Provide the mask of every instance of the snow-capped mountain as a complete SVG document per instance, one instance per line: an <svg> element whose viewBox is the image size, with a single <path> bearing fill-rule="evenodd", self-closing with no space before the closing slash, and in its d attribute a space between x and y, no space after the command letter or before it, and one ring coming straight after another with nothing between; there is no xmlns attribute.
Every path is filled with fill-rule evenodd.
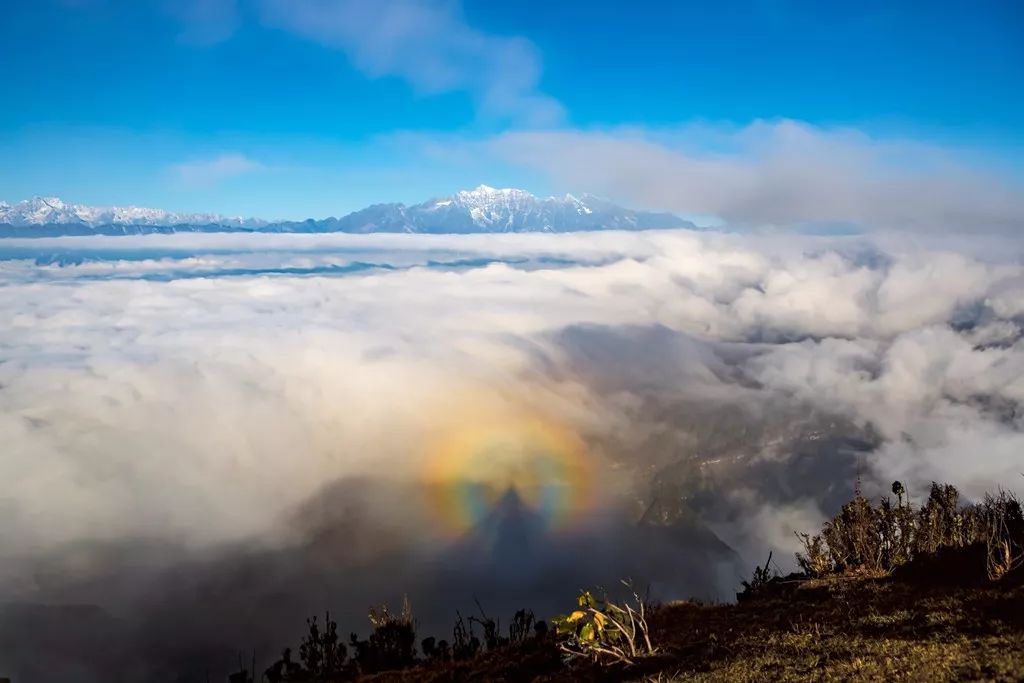
<svg viewBox="0 0 1024 683"><path fill-rule="evenodd" d="M66 203L56 198L36 198L11 205L0 202L0 236L43 236L101 234L141 234L155 232L222 232L226 231L371 233L376 232L436 233L560 232L616 229L633 230L664 228L694 228L693 224L672 214L630 210L591 195L539 198L525 191L516 189L497 189L482 185L475 189L409 206L399 203L377 204L339 218L293 222L269 222L256 219L230 218L212 214L178 214L156 209L129 207L99 208Z"/></svg>
<svg viewBox="0 0 1024 683"><path fill-rule="evenodd" d="M139 226L214 225L237 227L255 227L266 225L266 221L255 219L231 218L213 214L178 214L159 209L132 207L96 207L67 203L58 198L50 197L35 197L12 205L0 201L0 223L17 227L40 225L76 224L92 227L108 225Z"/></svg>
<svg viewBox="0 0 1024 683"><path fill-rule="evenodd" d="M621 207L591 195L540 198L520 189L497 189L482 185L475 189L411 206L400 204L374 205L338 220L338 229L347 232L393 232L442 233L521 232L559 232L608 229L638 229L694 227L691 223L671 214L636 211Z"/></svg>

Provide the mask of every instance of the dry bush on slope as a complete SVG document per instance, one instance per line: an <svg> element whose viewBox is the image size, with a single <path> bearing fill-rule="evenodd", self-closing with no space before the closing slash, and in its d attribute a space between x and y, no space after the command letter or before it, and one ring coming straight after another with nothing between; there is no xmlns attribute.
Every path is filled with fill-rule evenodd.
<svg viewBox="0 0 1024 683"><path fill-rule="evenodd" d="M902 500L903 486L896 481L892 488L900 498L896 506L886 497L876 507L859 495L844 506L838 515L824 525L822 532L816 535L799 534L805 552L796 554L799 565L808 575L821 576L836 572L862 571L886 573L917 558L936 554L945 549L963 549L975 545L985 547L985 570L989 579L995 580L1024 564L1024 519L1020 503L1013 494L1003 491L994 496L989 495L980 503L960 506L958 490L953 485L933 483L927 501L917 510Z"/></svg>

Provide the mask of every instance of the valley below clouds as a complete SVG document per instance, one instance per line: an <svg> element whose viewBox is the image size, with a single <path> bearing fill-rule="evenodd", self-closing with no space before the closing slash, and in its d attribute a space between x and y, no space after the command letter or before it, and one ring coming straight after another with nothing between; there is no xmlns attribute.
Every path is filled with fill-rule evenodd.
<svg viewBox="0 0 1024 683"><path fill-rule="evenodd" d="M870 497L884 494L896 478L919 500L932 480L953 482L972 498L997 487L1024 492L1024 249L1011 237L751 235L682 231L481 235L195 234L0 240L0 519L0 642L25 659L9 666L57 679L91 680L88 672L117 670L125 681L146 678L153 667L189 673L231 666L236 652L256 649L266 662L297 637L307 616L330 608L344 631L364 631L366 607L409 597L425 634L446 632L456 609L472 612L474 596L500 617L526 605L544 616L564 609L579 587L630 576L662 600L697 596L725 601L770 550L784 570L792 567L798 532L812 531L860 486ZM573 457L563 491L566 519L554 525L515 472L495 474L483 511L453 526L444 507L468 473L436 466L442 446L470 430L542 432ZM40 657L31 624L49 628L51 657Z"/></svg>

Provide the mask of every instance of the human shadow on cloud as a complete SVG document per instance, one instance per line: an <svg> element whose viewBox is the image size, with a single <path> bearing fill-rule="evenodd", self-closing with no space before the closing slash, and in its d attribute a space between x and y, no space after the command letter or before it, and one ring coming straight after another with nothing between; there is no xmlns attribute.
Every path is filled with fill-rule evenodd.
<svg viewBox="0 0 1024 683"><path fill-rule="evenodd" d="M0 610L0 663L19 680L139 681L153 680L173 671L180 681L214 679L234 664L240 651L268 662L300 630L307 616L329 609L344 631L366 632L368 606L411 600L421 634L447 635L457 610L471 614L478 600L493 615L504 616L526 606L543 616L561 611L580 587L599 585L614 588L623 576L653 586L656 599L679 594L714 597L722 595L716 565L736 565L736 556L709 531L633 520L621 510L609 509L577 529L555 533L513 488L504 492L489 513L458 537L441 543L411 502L423 493L413 485L366 478L348 478L329 485L294 513L283 540L258 539L201 552L166 544L167 566L142 568L131 561L132 553L152 541L132 540L93 549L88 570L73 570L59 553L43 562L54 576L62 574L33 604L9 605ZM69 605L93 599L82 607L53 606L53 600ZM118 599L100 604L104 595Z"/></svg>

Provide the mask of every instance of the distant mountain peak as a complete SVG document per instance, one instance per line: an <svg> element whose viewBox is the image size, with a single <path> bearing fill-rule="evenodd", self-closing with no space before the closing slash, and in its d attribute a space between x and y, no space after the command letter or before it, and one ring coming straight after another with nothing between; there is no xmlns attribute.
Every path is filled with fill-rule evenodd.
<svg viewBox="0 0 1024 683"><path fill-rule="evenodd" d="M231 218L213 214L181 214L159 209L132 206L118 207L100 207L69 203L58 197L37 196L12 204L0 201L0 223L16 227L25 227L47 225L75 225L93 228L101 226L152 226L166 227L182 225L207 225L229 227L255 227L266 225L266 221L254 219Z"/></svg>
<svg viewBox="0 0 1024 683"><path fill-rule="evenodd" d="M481 184L470 190L461 190L456 193L460 195L497 195L520 194L531 194L524 190L516 188L496 188L485 184Z"/></svg>
<svg viewBox="0 0 1024 683"><path fill-rule="evenodd" d="M675 215L632 210L588 194L540 198L522 189L481 186L410 206L398 203L376 204L339 218L274 223L256 219L230 218L214 214L179 214L157 209L134 207L96 207L68 203L56 197L37 197L12 204L0 202L0 236L45 236L83 234L137 234L151 232L210 232L243 230L274 232L342 232L359 233L382 232L431 233L556 232L603 230L640 230L645 229L695 227Z"/></svg>
<svg viewBox="0 0 1024 683"><path fill-rule="evenodd" d="M464 190L445 197L436 198L408 208L406 230L412 232L557 232L614 229L634 230L639 229L693 227L693 225L671 214L636 211L624 208L589 194L540 198L524 190L515 188L496 188L486 185L481 185L472 190Z"/></svg>

